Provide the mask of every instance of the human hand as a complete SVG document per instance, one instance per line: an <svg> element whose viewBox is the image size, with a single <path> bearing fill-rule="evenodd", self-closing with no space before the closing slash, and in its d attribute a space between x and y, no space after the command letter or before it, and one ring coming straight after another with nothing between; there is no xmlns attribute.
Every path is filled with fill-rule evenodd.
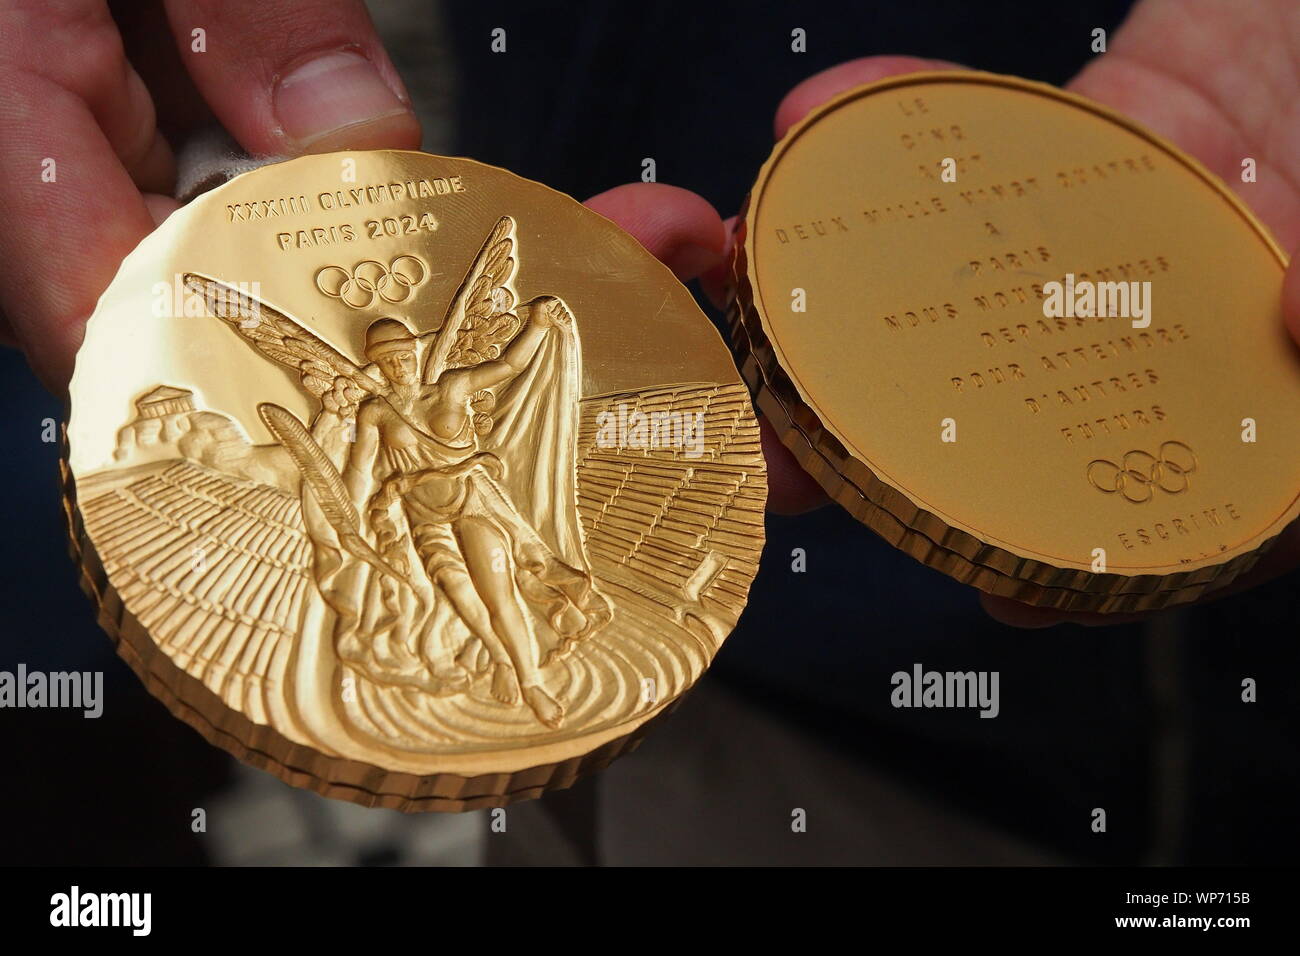
<svg viewBox="0 0 1300 956"><path fill-rule="evenodd" d="M21 348L41 381L57 395L65 391L87 320L125 255L178 205L170 196L176 174L172 151L161 130L184 130L209 111L250 154L288 156L346 148L418 148L421 133L404 87L382 47L361 0L174 0L128 8L116 22L105 0L0 0L0 218L7 226L0 234L0 342Z"/></svg>
<svg viewBox="0 0 1300 956"><path fill-rule="evenodd" d="M555 327L569 327L571 315L562 300L555 296L547 295L538 297L521 308L528 310L530 320L542 328L549 329Z"/></svg>

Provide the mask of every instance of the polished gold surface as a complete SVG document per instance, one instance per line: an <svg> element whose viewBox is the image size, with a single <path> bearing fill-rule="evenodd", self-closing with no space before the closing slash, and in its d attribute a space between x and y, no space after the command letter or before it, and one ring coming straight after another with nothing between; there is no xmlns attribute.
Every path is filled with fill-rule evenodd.
<svg viewBox="0 0 1300 956"><path fill-rule="evenodd" d="M762 545L765 476L750 399L723 344L684 288L630 236L570 198L491 166L412 152L374 151L309 157L248 172L176 213L128 258L91 319L73 376L64 479L72 547L105 626L149 689L213 742L292 783L361 803L409 810L490 807L563 785L623 752L698 679L743 609Z"/></svg>
<svg viewBox="0 0 1300 956"><path fill-rule="evenodd" d="M1279 298L1286 257L1241 202L1194 160L1122 117L1052 87L983 73L943 72L894 78L849 92L811 114L781 141L759 175L738 225L731 317L738 362L786 444L835 499L908 554L987 591L1062 609L1137 610L1184 602L1240 573L1300 510L1300 462L1293 439L1300 431L1300 360L1283 327ZM1106 317L1075 297L1089 282L1106 295ZM1118 286L1136 294L1124 315Z"/></svg>

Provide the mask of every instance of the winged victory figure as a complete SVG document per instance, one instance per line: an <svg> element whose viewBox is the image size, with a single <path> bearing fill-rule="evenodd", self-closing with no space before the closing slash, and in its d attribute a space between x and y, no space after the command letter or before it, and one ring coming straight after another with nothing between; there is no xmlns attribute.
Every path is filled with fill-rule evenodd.
<svg viewBox="0 0 1300 956"><path fill-rule="evenodd" d="M464 693L480 673L499 704L526 706L540 723L556 729L564 719L564 705L547 687L542 670L611 620L611 604L595 586L584 552L577 512L574 452L580 379L574 319L562 299L547 294L519 304L514 288L516 224L504 216L489 234L437 329L417 334L399 317L378 318L366 330L363 364L353 361L276 308L213 278L189 272L185 285L205 297L206 307L260 354L290 368L320 407L308 425L279 405L259 405L261 419L289 453L302 478L303 515L312 544L312 576L328 613L335 655L366 683L361 700L382 701L386 719L417 726L420 716L395 714L393 709L417 709L419 696Z"/></svg>

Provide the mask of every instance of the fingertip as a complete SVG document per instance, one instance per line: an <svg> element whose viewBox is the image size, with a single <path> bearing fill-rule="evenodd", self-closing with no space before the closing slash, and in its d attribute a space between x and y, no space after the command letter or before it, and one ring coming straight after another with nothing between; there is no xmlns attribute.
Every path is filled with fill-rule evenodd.
<svg viewBox="0 0 1300 956"><path fill-rule="evenodd" d="M768 489L767 510L782 515L795 515L804 513L829 503L829 498L824 490L808 472L804 470L792 453L782 442L775 429L765 416L759 415L761 445L767 468Z"/></svg>
<svg viewBox="0 0 1300 956"><path fill-rule="evenodd" d="M1032 606L1012 599L981 592L979 598L984 611L995 620L1006 625L1023 629L1040 629L1052 627L1066 622L1066 616L1057 610Z"/></svg>
<svg viewBox="0 0 1300 956"><path fill-rule="evenodd" d="M986 613L1001 623L1023 629L1039 629L1052 627L1061 624L1071 624L1091 628L1116 626L1143 621L1150 617L1152 612L1134 614L1066 611L1030 605L1012 599L981 592L980 599Z"/></svg>
<svg viewBox="0 0 1300 956"><path fill-rule="evenodd" d="M937 70L960 69L965 67L947 61L898 55L882 55L857 59L834 66L803 80L786 95L777 109L774 125L775 138L779 140L798 122L814 109L847 90L891 76L908 73Z"/></svg>
<svg viewBox="0 0 1300 956"><path fill-rule="evenodd" d="M725 241L721 261L700 276L700 288L713 305L721 311L727 305L728 286L731 280L730 274L735 225L738 217L733 216L723 221Z"/></svg>
<svg viewBox="0 0 1300 956"><path fill-rule="evenodd" d="M717 267L723 260L727 238L721 218L711 204L690 190L661 183L633 183L616 187L587 200L584 205L614 222L634 237L683 281L690 280Z"/></svg>

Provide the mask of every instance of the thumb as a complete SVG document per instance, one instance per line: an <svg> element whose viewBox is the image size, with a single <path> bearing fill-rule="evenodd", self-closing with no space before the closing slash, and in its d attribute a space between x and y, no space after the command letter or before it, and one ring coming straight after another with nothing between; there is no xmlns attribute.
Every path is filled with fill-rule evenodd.
<svg viewBox="0 0 1300 956"><path fill-rule="evenodd" d="M389 59L361 0L166 0L168 20L189 74L218 119L248 152L258 156L315 153L352 148L419 148L420 128L403 85Z"/></svg>

